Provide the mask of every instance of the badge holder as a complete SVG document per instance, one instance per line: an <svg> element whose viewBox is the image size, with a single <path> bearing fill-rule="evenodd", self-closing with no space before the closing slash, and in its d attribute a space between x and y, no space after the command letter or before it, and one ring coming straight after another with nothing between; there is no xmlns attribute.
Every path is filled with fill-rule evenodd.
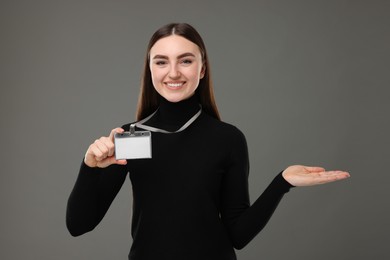
<svg viewBox="0 0 390 260"><path fill-rule="evenodd" d="M202 113L202 108L201 105L199 111L188 120L181 128L176 131L172 132L161 129L153 127L142 124L149 120L157 111L157 110L146 118L140 121L130 125L130 131L119 134L120 133L116 133L114 137L115 145L115 155L117 160L122 159L137 159L152 158L151 133L152 132L162 133L167 134L173 134L181 132L188 128ZM135 126L148 131L135 131Z"/></svg>
<svg viewBox="0 0 390 260"><path fill-rule="evenodd" d="M117 160L124 159L145 159L152 158L151 133L150 131L135 131L135 124L131 124L129 132L120 133L116 133L114 137L115 147L115 156Z"/></svg>

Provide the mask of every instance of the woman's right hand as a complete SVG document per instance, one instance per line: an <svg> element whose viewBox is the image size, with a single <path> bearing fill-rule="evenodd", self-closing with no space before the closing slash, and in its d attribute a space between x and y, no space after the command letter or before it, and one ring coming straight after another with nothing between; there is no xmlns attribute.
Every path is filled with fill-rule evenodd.
<svg viewBox="0 0 390 260"><path fill-rule="evenodd" d="M113 164L126 165L127 161L125 160L116 160L115 156L115 152L114 137L115 133L123 133L125 129L119 128L113 129L108 137L103 136L90 145L85 155L84 162L88 167L94 167L105 168Z"/></svg>

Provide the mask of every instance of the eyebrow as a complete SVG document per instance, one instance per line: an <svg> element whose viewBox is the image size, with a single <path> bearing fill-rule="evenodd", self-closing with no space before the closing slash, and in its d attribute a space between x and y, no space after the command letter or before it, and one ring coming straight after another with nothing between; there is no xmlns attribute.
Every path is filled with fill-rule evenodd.
<svg viewBox="0 0 390 260"><path fill-rule="evenodd" d="M196 56L192 53L189 52L181 54L178 56L177 55L177 59L182 59L180 58L191 56L191 57L195 57ZM155 59L168 59L168 56L162 55L156 55L152 58Z"/></svg>

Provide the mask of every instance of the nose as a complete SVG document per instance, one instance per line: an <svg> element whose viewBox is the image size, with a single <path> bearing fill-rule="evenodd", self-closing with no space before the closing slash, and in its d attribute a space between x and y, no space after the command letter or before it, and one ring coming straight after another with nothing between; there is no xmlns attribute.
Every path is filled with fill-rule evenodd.
<svg viewBox="0 0 390 260"><path fill-rule="evenodd" d="M174 65L172 65L169 72L169 77L173 79L176 79L180 77L180 72L176 66Z"/></svg>

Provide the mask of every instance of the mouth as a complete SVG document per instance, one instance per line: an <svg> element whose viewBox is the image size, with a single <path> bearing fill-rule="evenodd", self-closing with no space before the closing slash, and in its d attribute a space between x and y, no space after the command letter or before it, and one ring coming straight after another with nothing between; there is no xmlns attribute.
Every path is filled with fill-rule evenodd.
<svg viewBox="0 0 390 260"><path fill-rule="evenodd" d="M165 85L170 89L174 89L174 90L182 88L183 86L186 82L184 81L182 82L166 82Z"/></svg>

